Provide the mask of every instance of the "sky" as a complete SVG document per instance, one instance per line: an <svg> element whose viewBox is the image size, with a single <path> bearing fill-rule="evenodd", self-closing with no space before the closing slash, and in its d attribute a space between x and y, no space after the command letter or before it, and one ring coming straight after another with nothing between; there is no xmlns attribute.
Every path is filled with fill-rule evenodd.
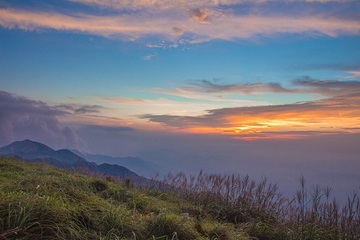
<svg viewBox="0 0 360 240"><path fill-rule="evenodd" d="M145 160L154 162L171 171L197 172L201 169L213 172L250 174L254 179L266 176L284 186L291 186L301 174L308 178L310 184L328 185L346 192L359 189L360 173L360 2L356 0L164 0L35 0L20 1L0 0L0 145L4 146L16 140L30 139L42 142L54 148L75 148L86 152L106 154L113 156L140 156Z"/></svg>

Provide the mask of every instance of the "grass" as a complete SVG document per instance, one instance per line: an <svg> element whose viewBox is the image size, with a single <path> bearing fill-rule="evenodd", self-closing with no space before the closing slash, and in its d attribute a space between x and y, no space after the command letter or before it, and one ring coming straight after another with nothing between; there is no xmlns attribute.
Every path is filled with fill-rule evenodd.
<svg viewBox="0 0 360 240"><path fill-rule="evenodd" d="M292 199L286 199L280 194L276 186L265 179L257 183L246 177L199 173L198 176L187 177L183 174L174 175L170 174L163 179L156 179L149 186L133 184L126 179L123 181L109 177L91 176L63 170L42 164L29 163L12 158L0 158L0 239L83 239L180 240L195 239L202 240L209 239L214 240L241 239L245 240L258 239L360 239L360 201L357 195L350 196L346 205L340 206L335 200L330 198L330 190L317 187L309 193L305 187L305 179L301 179L301 187Z"/></svg>

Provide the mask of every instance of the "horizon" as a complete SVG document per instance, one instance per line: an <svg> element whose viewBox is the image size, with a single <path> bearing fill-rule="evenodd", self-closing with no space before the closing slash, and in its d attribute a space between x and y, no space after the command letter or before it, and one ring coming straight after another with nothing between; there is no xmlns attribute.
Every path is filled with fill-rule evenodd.
<svg viewBox="0 0 360 240"><path fill-rule="evenodd" d="M213 1L209 0L191 1L113 1L87 0L15 1L3 0L0 5L0 147L18 140L29 139L43 143L55 149L68 148L96 154L139 157L174 172L196 173L201 169L209 172L247 174L256 179L266 176L286 190L290 189L301 175L308 179L309 184L333 187L337 193L346 194L359 190L360 174L360 2L356 0L265 0Z"/></svg>

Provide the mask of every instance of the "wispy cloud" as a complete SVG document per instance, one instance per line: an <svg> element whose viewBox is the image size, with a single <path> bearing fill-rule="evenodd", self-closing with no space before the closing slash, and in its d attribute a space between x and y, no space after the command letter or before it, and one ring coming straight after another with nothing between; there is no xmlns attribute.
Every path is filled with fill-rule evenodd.
<svg viewBox="0 0 360 240"><path fill-rule="evenodd" d="M145 55L143 59L147 61L151 60L152 59L158 55L156 54L147 54L149 55Z"/></svg>
<svg viewBox="0 0 360 240"><path fill-rule="evenodd" d="M81 114L88 114L99 113L100 111L103 107L102 107L98 105L88 105L70 104L60 104L62 105L57 105L52 108L58 109L68 114L72 114L76 115Z"/></svg>
<svg viewBox="0 0 360 240"><path fill-rule="evenodd" d="M191 132L218 133L238 133L253 134L258 132L291 129L295 131L323 131L328 128L344 131L343 123L347 122L348 126L354 129L358 127L358 115L360 85L359 81L318 80L306 77L293 81L287 88L278 83L227 84L219 80L198 80L186 81L185 87L176 87L172 89L149 89L158 94L183 97L179 99L170 99L159 97L155 99L137 98L131 98L119 96L96 96L95 101L103 107L96 105L67 105L56 108L69 115L67 122L74 122L73 115L77 113L76 122L80 121L88 124L110 126L126 126L141 127L147 126L146 121L152 124L166 126ZM242 95L267 94L269 93L284 94L298 94L319 95L314 97L328 97L328 99L280 105L270 105L266 101L246 100L242 99ZM184 98L196 99L196 103L190 102ZM350 112L356 114L350 116Z"/></svg>
<svg viewBox="0 0 360 240"><path fill-rule="evenodd" d="M139 9L136 13L129 11L112 12L105 15L97 15L81 12L71 12L65 13L34 10L24 10L13 8L6 8L0 9L0 26L11 29L16 28L26 30L53 29L63 31L80 32L100 36L133 40L151 36L156 36L163 40L178 44L195 43L217 39L227 40L246 39L262 36L275 36L279 34L288 34L296 33L316 35L325 35L335 37L342 35L360 35L360 21L356 19L349 20L336 16L323 16L319 14L310 15L306 14L293 16L280 13L270 15L249 13L239 13L235 11L222 9L217 6L239 4L239 1L226 1L222 2L216 1L180 1L153 1L108 1L80 0L76 2L120 9L129 8ZM180 4L184 4L186 8L176 8ZM157 46L152 43L148 46Z"/></svg>
<svg viewBox="0 0 360 240"><path fill-rule="evenodd" d="M199 93L239 93L247 95L260 94L268 92L277 93L288 93L295 91L291 89L287 89L283 87L278 83L264 83L260 82L256 83L234 84L221 84L216 81L202 80L195 80L191 81L187 81L187 86L176 88L176 91L180 92Z"/></svg>
<svg viewBox="0 0 360 240"><path fill-rule="evenodd" d="M161 33L160 30L155 29L155 26L145 26L148 24L140 24L141 20L137 19L139 17L125 16L113 16L109 17L105 16L96 16L82 13L78 13L73 15L66 15L54 12L28 11L13 9L0 9L0 24L4 27L12 29L13 28L17 28L25 30L50 29L65 31L85 32L86 33L108 37L116 35L122 35L129 38L135 38L143 34L150 34Z"/></svg>
<svg viewBox="0 0 360 240"><path fill-rule="evenodd" d="M137 131L133 128L124 126L112 126L94 125L82 125L80 128L83 130L87 131L88 130L99 133L100 132L108 132L117 133L128 132Z"/></svg>
<svg viewBox="0 0 360 240"><path fill-rule="evenodd" d="M318 80L312 79L308 77L303 77L305 78L294 81L295 86L301 87L303 88L298 90L300 91L314 93L319 94L325 96L334 96L347 95L356 94L360 92L360 81L349 81L327 80Z"/></svg>
<svg viewBox="0 0 360 240"><path fill-rule="evenodd" d="M310 131L324 132L330 128L335 132L343 132L345 125L352 128L356 132L360 122L360 93L350 95L314 101L290 104L264 106L225 108L220 109L208 110L206 114L198 116L155 115L149 114L139 116L141 118L180 130L192 132L226 133L229 134L260 134L263 132L286 132L293 131L297 132Z"/></svg>
<svg viewBox="0 0 360 240"><path fill-rule="evenodd" d="M263 104L266 102L253 101L249 100L231 99L207 99L203 101L200 99L194 104L185 101L163 98L150 99L132 98L125 98L120 96L116 97L99 96L96 101L101 101L109 110L107 115L115 115L119 113L126 116L136 122L136 121L140 119L133 117L150 112L154 114L160 114L166 112L170 114L189 115L196 115L202 113L206 110L210 108L219 107L224 105L231 106L250 106ZM168 94L165 90L161 91L159 89L158 93L163 94Z"/></svg>
<svg viewBox="0 0 360 240"><path fill-rule="evenodd" d="M183 97L187 98L202 99L202 98L224 100L229 94L246 95L254 95L271 93L284 94L314 94L327 97L355 94L360 92L360 81L321 80L315 79L306 76L293 81L292 80L287 88L278 83L272 82L238 83L230 84L224 83L220 80L191 80L185 81L184 85L170 89L154 89L155 92Z"/></svg>
<svg viewBox="0 0 360 240"><path fill-rule="evenodd" d="M360 80L360 70L348 70L347 72L353 76L348 77L351 78L359 78Z"/></svg>
<svg viewBox="0 0 360 240"><path fill-rule="evenodd" d="M269 2L274 2L289 3L293 2L314 3L327 3L332 2L345 3L354 2L357 0L200 0L196 1L188 0L177 1L171 0L132 0L134 1L122 0L117 1L109 0L68 0L70 1L79 3L84 4L98 6L107 8L124 9L128 9L135 10L147 8L154 8L169 9L183 7L190 7L194 8L201 7L210 7L227 6L243 4L248 3L257 4L261 4Z"/></svg>

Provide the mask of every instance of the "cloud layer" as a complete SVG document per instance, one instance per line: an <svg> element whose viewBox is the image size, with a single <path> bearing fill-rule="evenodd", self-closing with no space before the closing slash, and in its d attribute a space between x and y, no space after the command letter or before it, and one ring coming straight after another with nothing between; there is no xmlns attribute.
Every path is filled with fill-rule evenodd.
<svg viewBox="0 0 360 240"><path fill-rule="evenodd" d="M236 134L245 139L270 138L284 138L288 137L293 138L302 137L318 133L353 132L359 132L360 128L360 82L356 81L322 81L305 78L300 80L295 81L294 85L298 87L293 89L286 89L277 84L229 85L220 85L205 81L200 81L196 83L192 91L205 92L211 93L216 92L222 93L227 92L234 92L244 94L254 93L257 88L259 92L280 92L284 93L293 92L301 92L318 94L329 98L311 101L288 104L225 108L209 110L204 115L192 116L173 115L165 114L161 115L147 114L141 115L140 118L156 123L176 129L189 132L208 133L215 133Z"/></svg>
<svg viewBox="0 0 360 240"><path fill-rule="evenodd" d="M0 146L8 144L16 140L22 140L27 138L46 143L55 148L76 148L80 149L85 147L84 144L78 136L68 127L62 126L58 120L58 117L68 114L68 112L50 106L43 102L31 100L23 97L18 97L4 91L0 91Z"/></svg>
<svg viewBox="0 0 360 240"><path fill-rule="evenodd" d="M187 86L175 88L175 93L181 93L185 95L187 93L229 93L237 93L247 95L260 94L268 92L275 93L287 93L296 92L296 90L288 89L285 88L278 83L267 83L259 82L255 83L235 84L222 84L215 81L203 80L197 80L193 81L188 81Z"/></svg>
<svg viewBox="0 0 360 240"><path fill-rule="evenodd" d="M356 94L360 92L360 81L352 80L345 81L335 80L323 80L313 79L307 76L289 82L291 83L286 88L279 83L273 82L235 83L237 84L226 84L219 80L187 80L183 86L175 87L169 90L163 89L157 89L157 92L161 93L189 98L204 98L208 99L212 98L225 99L227 95L231 94L242 95L258 95L271 93L272 94L310 94L325 97L331 97Z"/></svg>
<svg viewBox="0 0 360 240"><path fill-rule="evenodd" d="M341 35L360 35L360 18L350 18L343 14L333 15L318 13L312 14L305 12L297 14L286 14L286 4L291 3L303 3L303 4L336 2L340 4L357 4L353 1L328 1L324 0L312 1L230 1L119 1L73 0L74 3L91 5L99 8L112 9L112 12L101 11L97 14L92 14L80 11L63 12L34 10L29 9L5 8L0 9L0 26L11 29L33 30L50 29L83 33L107 37L134 40L155 36L159 39L180 44L189 43L195 43L217 39L227 40L248 39L261 36L275 36L279 34L299 34L322 35L335 37ZM247 5L252 4L259 7L267 3L285 4L280 8L283 12L274 12L268 13L264 10L248 11L238 9L246 9ZM146 44L152 47L153 44Z"/></svg>
<svg viewBox="0 0 360 240"><path fill-rule="evenodd" d="M190 7L194 8L199 7L212 7L227 6L243 4L247 3L258 4L263 4L269 2L292 3L296 2L305 3L327 3L332 2L343 3L356 2L356 0L197 0L199 1L187 0L178 1L170 0L121 0L117 1L109 0L70 0L70 1L89 5L98 6L106 8L127 9L136 9L159 8L164 9L184 7L188 8Z"/></svg>
<svg viewBox="0 0 360 240"><path fill-rule="evenodd" d="M308 77L305 77L305 78L297 80L294 82L295 86L303 88L298 90L299 92L303 91L301 92L315 93L324 96L328 96L326 97L332 96L349 95L356 94L360 92L360 81L348 81L326 80L315 80Z"/></svg>

